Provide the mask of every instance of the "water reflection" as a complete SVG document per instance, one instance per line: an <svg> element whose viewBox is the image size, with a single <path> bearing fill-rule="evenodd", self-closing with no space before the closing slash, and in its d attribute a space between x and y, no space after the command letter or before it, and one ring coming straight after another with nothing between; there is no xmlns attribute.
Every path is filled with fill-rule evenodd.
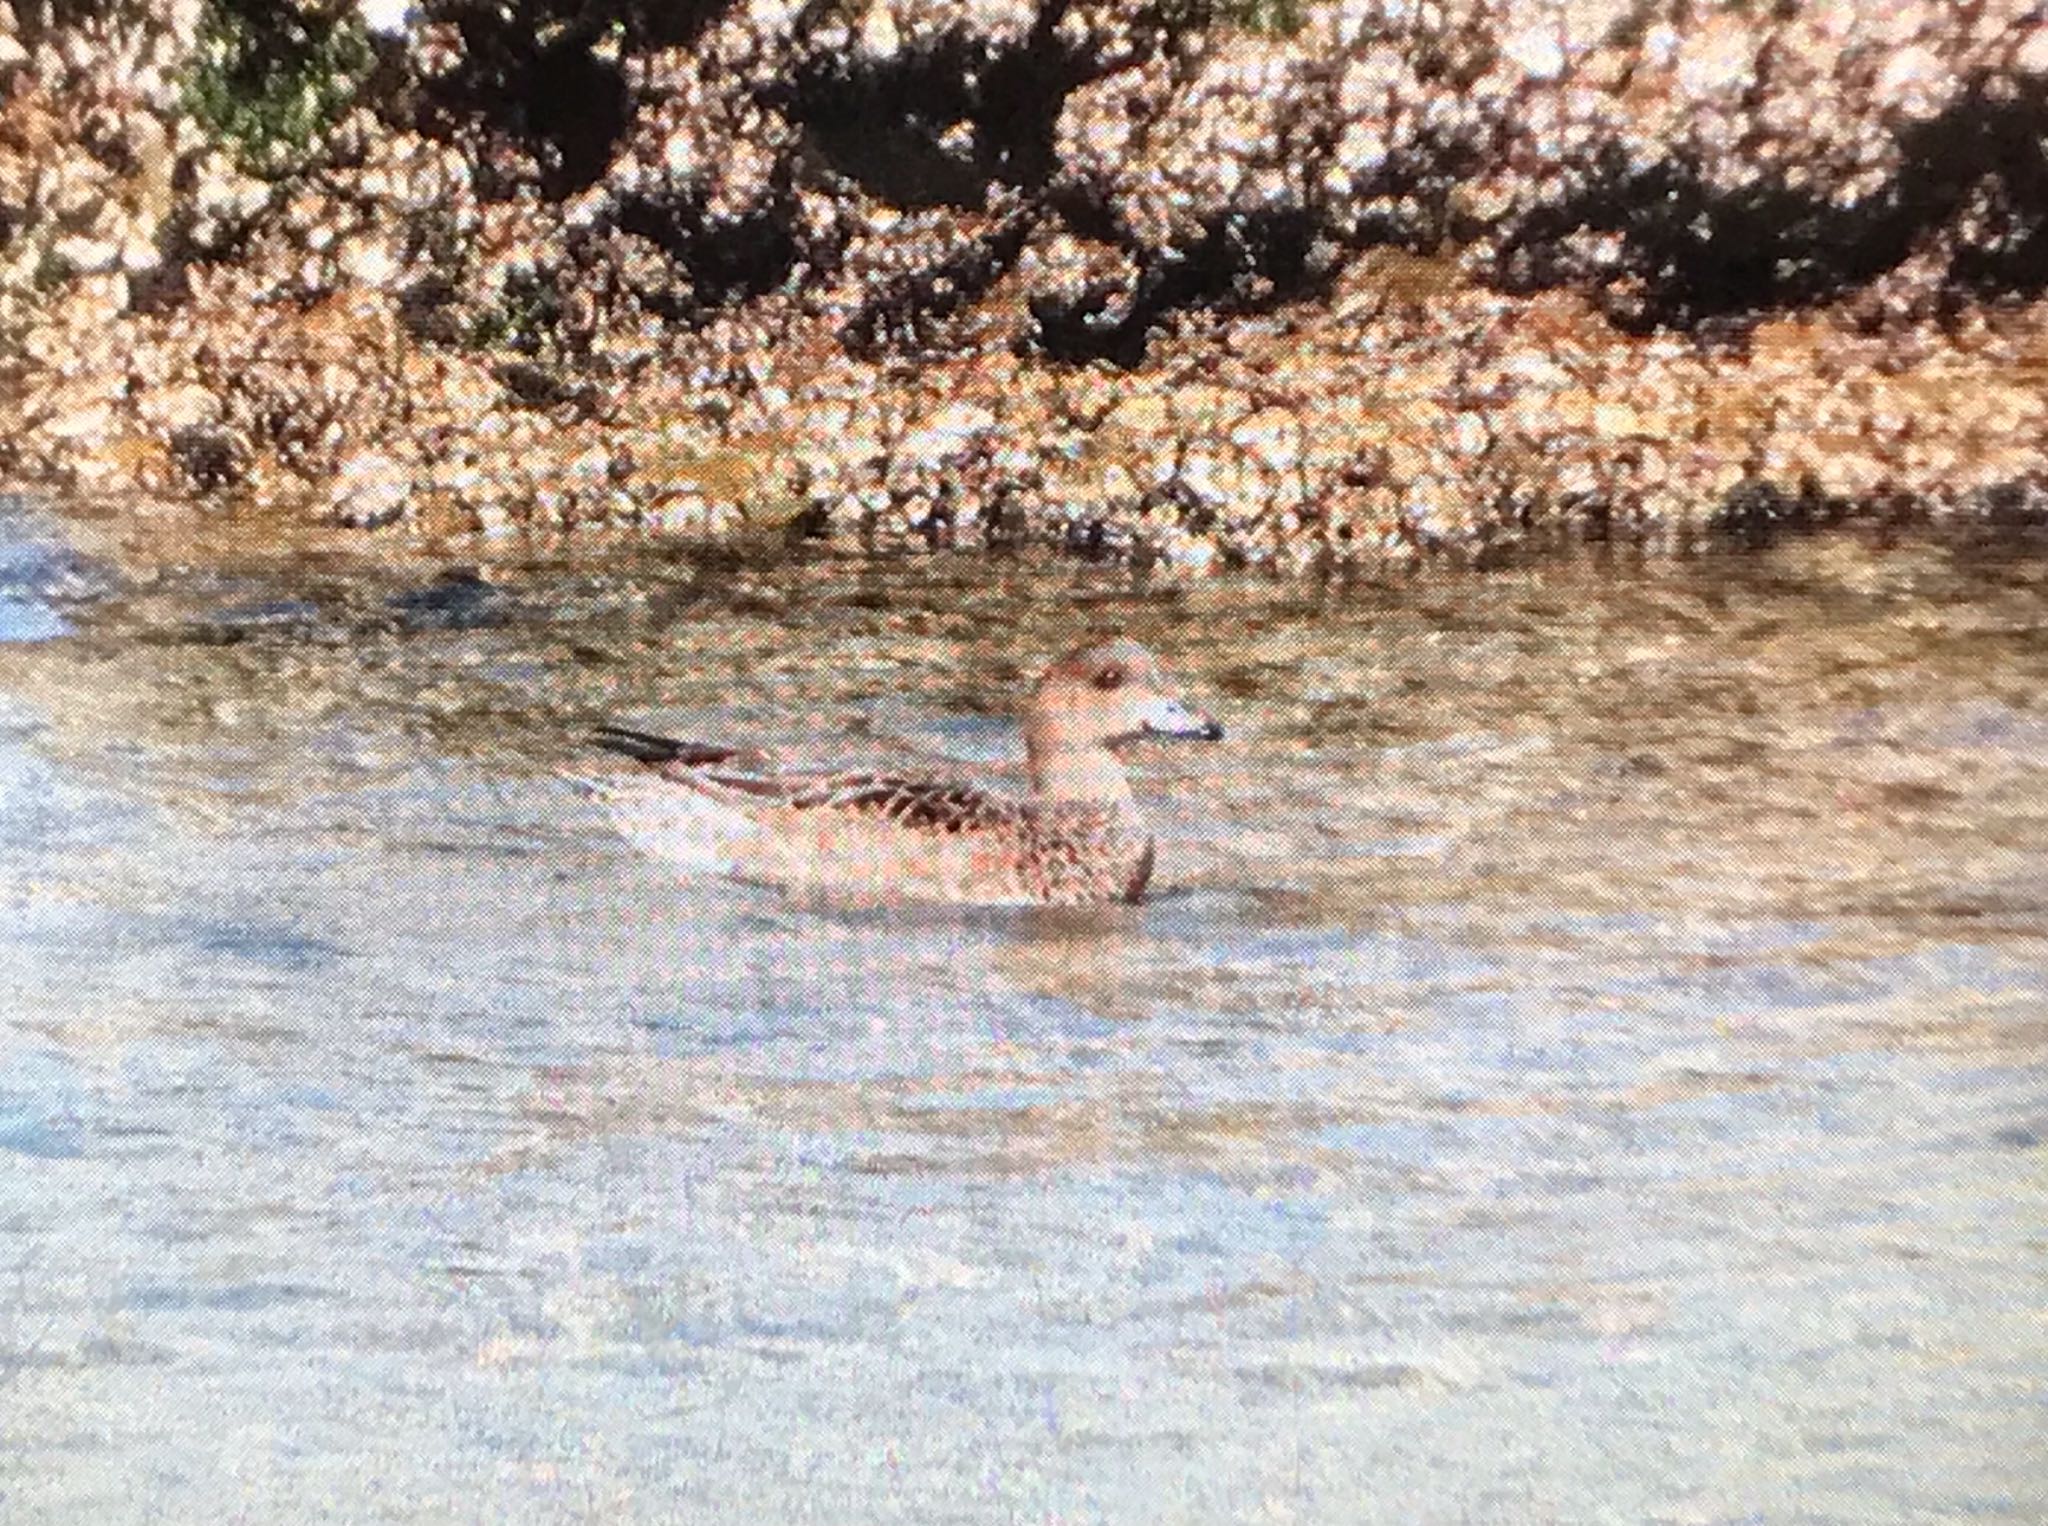
<svg viewBox="0 0 2048 1526"><path fill-rule="evenodd" d="M32 595L61 628L0 647L0 1426L0 1512L30 1518L198 1515L232 1496L252 1515L945 1519L2038 1519L2047 1344L2028 1298L2047 1233L2048 673L2042 561L1963 545L1811 543L1725 564L1585 566L1316 594L1249 584L1143 589L1056 565L786 563L613 551L442 569L218 550L190 570L87 532L71 554L97 578ZM1229 711L1232 739L1213 754L1160 753L1139 771L1162 841L1162 896L1098 914L815 908L637 859L562 775L591 720L626 713L706 731L1004 760L1010 695L1040 658L1103 625L1121 625Z"/></svg>

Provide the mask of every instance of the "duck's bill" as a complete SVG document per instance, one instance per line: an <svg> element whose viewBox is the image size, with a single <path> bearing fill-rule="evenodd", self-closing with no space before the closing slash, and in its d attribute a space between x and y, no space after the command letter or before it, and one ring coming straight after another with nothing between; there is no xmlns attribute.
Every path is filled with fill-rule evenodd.
<svg viewBox="0 0 2048 1526"><path fill-rule="evenodd" d="M1155 738L1212 741L1221 740L1225 730L1214 718L1177 700L1161 699L1146 710L1141 719L1142 735Z"/></svg>

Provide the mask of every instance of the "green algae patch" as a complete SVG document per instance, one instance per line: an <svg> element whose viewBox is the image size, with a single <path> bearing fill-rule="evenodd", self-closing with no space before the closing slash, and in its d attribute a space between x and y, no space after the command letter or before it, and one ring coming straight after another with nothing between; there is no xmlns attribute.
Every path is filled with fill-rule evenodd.
<svg viewBox="0 0 2048 1526"><path fill-rule="evenodd" d="M375 61L371 41L359 17L352 9L332 18L305 16L263 0L211 0L201 21L198 52L183 81L183 104L212 140L229 152L243 171L268 179L300 173L321 158L329 134L357 98Z"/></svg>

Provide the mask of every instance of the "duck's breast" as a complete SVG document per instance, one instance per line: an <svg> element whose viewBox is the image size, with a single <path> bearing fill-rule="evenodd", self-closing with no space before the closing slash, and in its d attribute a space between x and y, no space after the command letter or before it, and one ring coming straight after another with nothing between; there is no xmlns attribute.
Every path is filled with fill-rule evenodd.
<svg viewBox="0 0 2048 1526"><path fill-rule="evenodd" d="M1029 871L1036 900L1058 905L1097 904L1140 899L1150 879L1154 855L1153 839L1136 813L1125 807L1060 802L1034 812Z"/></svg>

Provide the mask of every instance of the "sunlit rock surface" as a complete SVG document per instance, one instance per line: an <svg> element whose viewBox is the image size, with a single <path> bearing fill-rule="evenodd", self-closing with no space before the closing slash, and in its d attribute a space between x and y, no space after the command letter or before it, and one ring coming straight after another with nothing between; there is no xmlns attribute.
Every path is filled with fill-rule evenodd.
<svg viewBox="0 0 2048 1526"><path fill-rule="evenodd" d="M1039 541L1188 568L1247 563L1293 568L1504 552L1556 532L1671 542L1706 525L1748 534L1854 514L2043 517L2042 368L2048 357L2048 22L2022 1L1701 5L1668 0L1343 0L1330 4L1038 5L1005 0L567 5L434 0L410 10L130 0L63 12L0 6L0 316L6 339L0 466L82 492L252 496L348 527L467 535L612 526L702 536L751 527L929 547Z"/></svg>

